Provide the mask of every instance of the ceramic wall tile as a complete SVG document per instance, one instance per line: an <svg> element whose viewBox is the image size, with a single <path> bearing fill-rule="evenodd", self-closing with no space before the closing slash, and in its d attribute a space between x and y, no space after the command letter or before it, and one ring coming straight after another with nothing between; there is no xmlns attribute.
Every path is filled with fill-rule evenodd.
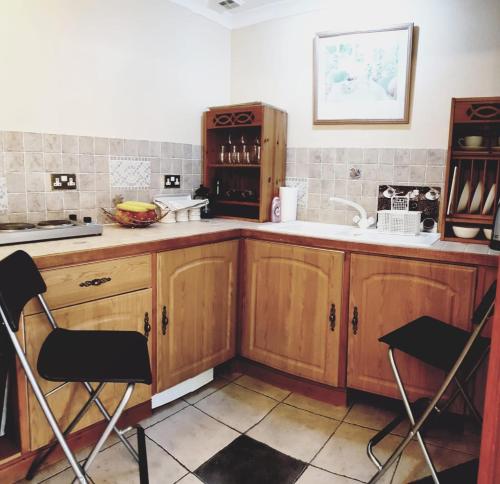
<svg viewBox="0 0 500 484"><path fill-rule="evenodd" d="M7 182L5 177L0 177L0 213L5 213L8 209L8 205L7 186Z"/></svg>
<svg viewBox="0 0 500 484"><path fill-rule="evenodd" d="M36 133L26 132L24 135L24 151L29 152L38 152L42 151L43 147L42 140L42 136L40 133Z"/></svg>

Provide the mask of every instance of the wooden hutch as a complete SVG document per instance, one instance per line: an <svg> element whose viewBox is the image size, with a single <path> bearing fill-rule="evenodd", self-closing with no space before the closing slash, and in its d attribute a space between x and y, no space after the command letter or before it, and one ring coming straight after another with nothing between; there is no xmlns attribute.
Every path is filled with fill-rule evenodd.
<svg viewBox="0 0 500 484"><path fill-rule="evenodd" d="M500 97L482 98L452 98L448 155L446 167L444 199L441 206L440 231L443 240L486 244L490 243L485 234L492 227L499 198L500 166ZM474 238L468 239L455 237L453 226L475 228L480 230ZM477 137L478 147L466 146L465 137Z"/></svg>
<svg viewBox="0 0 500 484"><path fill-rule="evenodd" d="M279 187L284 184L285 176L287 113L274 107L258 102L253 103L213 107L204 113L204 135L203 182L214 197L214 209L217 217L235 218L261 222L269 221L270 217L271 204L273 197L278 195Z"/></svg>

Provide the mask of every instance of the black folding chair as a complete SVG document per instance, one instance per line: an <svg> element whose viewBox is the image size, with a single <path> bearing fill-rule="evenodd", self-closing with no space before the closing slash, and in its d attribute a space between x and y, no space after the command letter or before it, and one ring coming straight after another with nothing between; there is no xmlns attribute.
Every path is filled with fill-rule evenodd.
<svg viewBox="0 0 500 484"><path fill-rule="evenodd" d="M472 321L475 326L471 333L428 316L423 316L378 339L388 345L389 360L404 404L405 412L392 421L369 441L367 448L368 456L379 470L369 482L376 483L402 453L412 439L416 436L431 474L430 481L439 484L440 479L421 434L422 427L432 415L440 414L449 407L458 396L462 396L473 417L482 425L482 418L466 391L467 384L485 359L489 351L490 339L479 336L494 308L496 285L495 281L486 293L473 315ZM446 372L446 377L433 399L420 399L412 404L410 403L394 357L395 348L421 361ZM407 417L410 422L410 429L406 437L393 452L387 461L382 465L373 452L373 448L399 424ZM456 384L456 389L441 407L437 406L451 383ZM477 462L472 461L469 467L477 470ZM465 469L461 468L458 472L464 475ZM452 475L451 469L447 474ZM439 473L444 478L443 473Z"/></svg>
<svg viewBox="0 0 500 484"><path fill-rule="evenodd" d="M40 466L59 443L79 482L83 484L91 482L87 472L112 430L139 464L140 484L148 484L147 456L143 429L138 426L138 453L123 435L128 429L119 430L116 425L131 396L136 383L151 384L152 380L146 337L135 331L90 331L70 330L59 328L42 294L46 291L46 285L32 258L25 251L17 251L0 262L0 313L3 332L8 336L27 376L29 382L54 434L56 439L33 463L27 475L28 480L32 478ZM27 302L34 297L38 298L52 330L42 345L37 362L38 373L46 380L66 383L81 382L89 394L89 399L66 429L62 432L36 379L16 335L22 310ZM108 423L98 441L82 465L77 461L66 440L67 436L90 408L95 403ZM126 383L126 388L122 398L116 408L114 414L110 415L100 400L99 395L106 383ZM95 389L89 382L97 383Z"/></svg>

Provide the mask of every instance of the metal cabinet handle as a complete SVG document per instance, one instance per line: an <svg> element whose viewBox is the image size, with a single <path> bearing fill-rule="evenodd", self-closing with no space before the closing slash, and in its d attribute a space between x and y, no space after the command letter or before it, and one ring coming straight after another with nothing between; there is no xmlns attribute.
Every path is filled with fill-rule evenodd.
<svg viewBox="0 0 500 484"><path fill-rule="evenodd" d="M335 330L336 320L336 308L335 304L331 304L329 318L330 330L333 331Z"/></svg>
<svg viewBox="0 0 500 484"><path fill-rule="evenodd" d="M149 316L148 312L145 312L144 321L144 335L145 335L147 339L151 330L151 325L149 321Z"/></svg>
<svg viewBox="0 0 500 484"><path fill-rule="evenodd" d="M79 286L82 287L98 286L107 282L111 281L111 277L104 277L102 278L98 278L90 280L85 281L80 283Z"/></svg>
<svg viewBox="0 0 500 484"><path fill-rule="evenodd" d="M356 335L358 331L358 327L359 319L358 310L357 306L354 306L353 312L352 325L353 334Z"/></svg>
<svg viewBox="0 0 500 484"><path fill-rule="evenodd" d="M166 333L169 321L167 314L167 310L166 306L163 306L162 311L162 319L161 323L162 327L162 334L165 335L166 335Z"/></svg>

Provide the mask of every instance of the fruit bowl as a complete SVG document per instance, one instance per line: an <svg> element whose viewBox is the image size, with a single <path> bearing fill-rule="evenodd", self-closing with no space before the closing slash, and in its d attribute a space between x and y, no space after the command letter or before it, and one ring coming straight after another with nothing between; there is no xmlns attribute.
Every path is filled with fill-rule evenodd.
<svg viewBox="0 0 500 484"><path fill-rule="evenodd" d="M156 205L143 202L125 202L117 205L113 211L109 211L103 208L101 208L105 215L114 222L126 227L133 228L143 228L157 222L163 218L166 214L161 215L161 209Z"/></svg>

